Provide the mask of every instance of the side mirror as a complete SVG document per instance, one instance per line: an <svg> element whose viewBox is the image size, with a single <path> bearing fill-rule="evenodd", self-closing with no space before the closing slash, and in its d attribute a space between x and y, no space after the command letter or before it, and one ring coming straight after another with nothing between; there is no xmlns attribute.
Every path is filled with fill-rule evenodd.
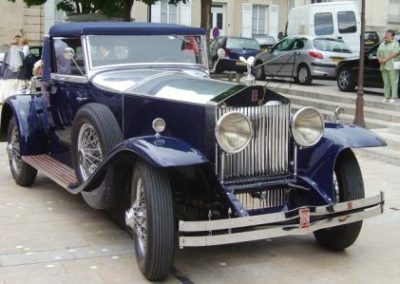
<svg viewBox="0 0 400 284"><path fill-rule="evenodd" d="M63 55L66 60L70 60L74 59L75 55L75 53L74 49L70 47L66 47L63 52Z"/></svg>
<svg viewBox="0 0 400 284"><path fill-rule="evenodd" d="M225 57L226 55L226 53L224 49L223 48L219 48L217 52L218 59L221 59Z"/></svg>

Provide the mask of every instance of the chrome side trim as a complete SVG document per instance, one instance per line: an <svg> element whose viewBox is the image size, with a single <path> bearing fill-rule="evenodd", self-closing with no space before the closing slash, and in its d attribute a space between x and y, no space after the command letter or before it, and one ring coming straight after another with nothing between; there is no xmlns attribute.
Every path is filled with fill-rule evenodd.
<svg viewBox="0 0 400 284"><path fill-rule="evenodd" d="M283 212L260 215L245 217L226 219L203 221L179 221L179 232L205 232L219 230L265 225L281 222L288 221L299 218L299 208L287 212ZM310 209L310 216L320 216L341 213L351 210L360 209L373 206L383 205L384 201L383 191L381 194L363 199L339 203L332 205L313 207L305 207Z"/></svg>
<svg viewBox="0 0 400 284"><path fill-rule="evenodd" d="M179 242L180 247L192 247L211 246L252 241L291 235L301 235L310 233L322 229L355 222L381 214L382 212L380 207L375 207L377 208L368 209L364 211L350 214L312 222L308 228L301 228L295 225L287 225L271 227L269 228L229 234L212 235L202 236L180 237Z"/></svg>
<svg viewBox="0 0 400 284"><path fill-rule="evenodd" d="M61 81L75 83L85 84L89 82L88 78L85 76L66 75L61 74L51 73L51 79L59 81Z"/></svg>

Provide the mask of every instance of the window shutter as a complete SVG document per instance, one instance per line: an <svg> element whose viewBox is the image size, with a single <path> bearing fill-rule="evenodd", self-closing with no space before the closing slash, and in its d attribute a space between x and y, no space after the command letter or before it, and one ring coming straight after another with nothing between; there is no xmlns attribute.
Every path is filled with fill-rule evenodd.
<svg viewBox="0 0 400 284"><path fill-rule="evenodd" d="M242 6L242 37L252 37L252 4L247 3L243 3Z"/></svg>
<svg viewBox="0 0 400 284"><path fill-rule="evenodd" d="M277 39L279 26L279 9L278 5L270 5L269 10L270 13L269 18L270 22L269 23L269 35L273 36L276 40Z"/></svg>
<svg viewBox="0 0 400 284"><path fill-rule="evenodd" d="M180 16L180 24L188 26L191 26L191 3L189 2L185 3L187 4L181 3Z"/></svg>
<svg viewBox="0 0 400 284"><path fill-rule="evenodd" d="M161 5L159 1L157 2L151 6L151 22L158 23L162 22L161 21Z"/></svg>

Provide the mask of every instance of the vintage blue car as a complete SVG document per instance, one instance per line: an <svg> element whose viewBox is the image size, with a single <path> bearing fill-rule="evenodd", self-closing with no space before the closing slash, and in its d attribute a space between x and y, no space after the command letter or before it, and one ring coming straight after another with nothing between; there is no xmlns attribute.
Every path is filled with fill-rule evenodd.
<svg viewBox="0 0 400 284"><path fill-rule="evenodd" d="M10 96L2 105L0 137L6 140L11 172L17 184L28 187L33 185L38 169L72 194L80 194L92 208L109 210L133 235L138 266L148 280L164 279L171 270L175 248L211 246L313 232L317 240L323 247L333 250L342 250L353 244L359 234L363 219L383 213L383 193L365 199L362 175L352 148L384 146L385 142L366 129L339 123L324 123L321 114L314 108L304 108L292 115L290 100L262 86L231 83L209 79L206 38L204 29L161 24L125 23L100 23L73 23L54 25L44 40L43 61L43 92Z"/></svg>

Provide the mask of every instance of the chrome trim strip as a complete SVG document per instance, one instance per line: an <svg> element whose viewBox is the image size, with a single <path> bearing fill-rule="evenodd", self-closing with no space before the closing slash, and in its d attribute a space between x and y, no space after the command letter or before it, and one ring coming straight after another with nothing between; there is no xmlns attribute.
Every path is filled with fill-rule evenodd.
<svg viewBox="0 0 400 284"><path fill-rule="evenodd" d="M211 246L235 243L246 242L292 235L301 235L310 233L322 229L355 222L381 214L382 212L380 207L375 207L377 208L368 209L364 211L350 214L312 222L309 227L305 228L296 227L296 225L287 225L271 227L269 228L229 234L230 233L216 235L181 237L179 239L179 244L180 248L187 247L192 247Z"/></svg>
<svg viewBox="0 0 400 284"><path fill-rule="evenodd" d="M59 81L61 81L75 83L85 84L89 82L88 78L85 76L67 75L63 74L51 73L51 79Z"/></svg>
<svg viewBox="0 0 400 284"><path fill-rule="evenodd" d="M179 221L179 232L205 232L209 231L229 229L264 225L292 220L298 218L299 218L299 208L290 211L245 217L205 221ZM314 207L310 206L305 208L310 208L310 216L321 216L344 212L351 210L359 209L371 206L376 206L384 203L384 199L383 192L380 194L372 197L339 203L332 205Z"/></svg>

